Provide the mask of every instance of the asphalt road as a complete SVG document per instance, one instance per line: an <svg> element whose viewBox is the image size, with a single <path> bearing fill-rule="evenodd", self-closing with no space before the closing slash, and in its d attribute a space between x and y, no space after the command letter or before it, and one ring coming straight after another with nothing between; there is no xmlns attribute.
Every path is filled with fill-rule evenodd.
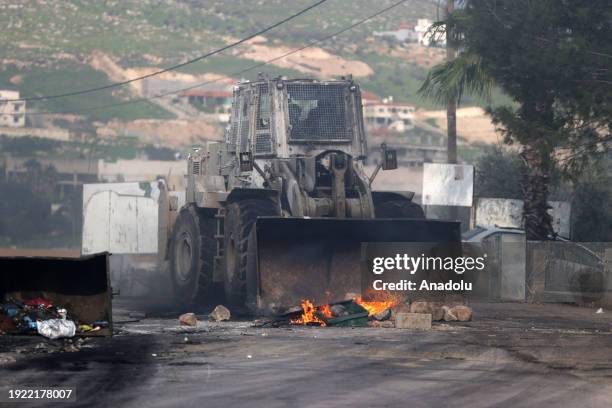
<svg viewBox="0 0 612 408"><path fill-rule="evenodd" d="M612 406L612 312L596 315L592 309L556 305L494 304L474 304L474 322L438 325L430 332L416 332L398 329L293 327L289 328L254 328L251 322L200 323L197 328L179 327L175 315L163 315L141 318L129 311L135 307L119 304L115 312L117 334L113 337L66 341L48 341L39 337L0 336L0 386L71 386L77 388L77 403L62 403L57 406L120 407L333 407L340 406L363 407L608 407Z"/></svg>

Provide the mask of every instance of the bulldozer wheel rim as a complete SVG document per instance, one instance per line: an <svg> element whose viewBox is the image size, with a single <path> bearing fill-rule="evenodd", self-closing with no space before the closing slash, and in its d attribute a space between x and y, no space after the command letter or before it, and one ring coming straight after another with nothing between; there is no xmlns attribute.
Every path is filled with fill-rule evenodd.
<svg viewBox="0 0 612 408"><path fill-rule="evenodd" d="M188 232L184 232L181 236L178 243L177 248L177 266L178 278L183 281L187 281L190 279L193 253L192 242L190 234Z"/></svg>
<svg viewBox="0 0 612 408"><path fill-rule="evenodd" d="M233 275L236 267L236 244L234 234L230 233L226 250L227 250L227 268L229 273Z"/></svg>

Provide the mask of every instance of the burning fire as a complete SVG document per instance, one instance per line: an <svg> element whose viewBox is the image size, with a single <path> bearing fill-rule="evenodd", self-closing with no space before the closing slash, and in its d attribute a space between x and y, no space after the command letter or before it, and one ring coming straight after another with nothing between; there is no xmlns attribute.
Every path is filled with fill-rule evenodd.
<svg viewBox="0 0 612 408"><path fill-rule="evenodd" d="M317 315L321 315L328 318L332 318L332 314L330 308L328 304L318 307L314 306L312 302L307 299L303 299L301 305L303 312L300 318L290 320L290 324L302 324L317 323L322 326L326 326L326 323Z"/></svg>
<svg viewBox="0 0 612 408"><path fill-rule="evenodd" d="M392 299L392 298L384 300L372 301L364 301L361 296L354 299L355 303L359 304L368 311L368 315L373 315L384 311L387 309L392 308L396 306L400 303L400 299Z"/></svg>
<svg viewBox="0 0 612 408"><path fill-rule="evenodd" d="M318 324L321 326L326 326L325 321L320 317L329 318L333 318L329 303L318 307L317 308L309 299L304 299L301 304L302 310L302 315L297 319L290 320L290 324ZM367 310L369 316L379 313L396 306L402 301L400 298L386 297L380 300L370 300L366 301L360 296L352 300Z"/></svg>

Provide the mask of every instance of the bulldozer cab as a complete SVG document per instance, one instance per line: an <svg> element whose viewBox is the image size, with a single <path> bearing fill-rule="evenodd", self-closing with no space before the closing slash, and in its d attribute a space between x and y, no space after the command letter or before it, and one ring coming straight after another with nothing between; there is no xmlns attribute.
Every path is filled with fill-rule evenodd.
<svg viewBox="0 0 612 408"><path fill-rule="evenodd" d="M286 158L300 156L311 156L319 151L334 150L342 151L354 157L365 157L366 149L362 115L360 88L350 79L327 81L300 79L285 80L278 78L253 82L244 82L235 86L230 127L225 138L230 151L239 152L251 152L255 158L262 157Z"/></svg>

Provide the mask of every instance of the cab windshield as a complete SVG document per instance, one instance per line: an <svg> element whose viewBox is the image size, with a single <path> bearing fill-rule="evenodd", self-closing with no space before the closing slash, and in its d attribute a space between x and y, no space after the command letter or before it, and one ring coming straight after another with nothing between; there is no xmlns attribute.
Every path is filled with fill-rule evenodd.
<svg viewBox="0 0 612 408"><path fill-rule="evenodd" d="M347 104L348 89L346 85L314 84L287 84L289 122L290 126L290 141L333 142L349 142L352 138L352 128L349 124Z"/></svg>

